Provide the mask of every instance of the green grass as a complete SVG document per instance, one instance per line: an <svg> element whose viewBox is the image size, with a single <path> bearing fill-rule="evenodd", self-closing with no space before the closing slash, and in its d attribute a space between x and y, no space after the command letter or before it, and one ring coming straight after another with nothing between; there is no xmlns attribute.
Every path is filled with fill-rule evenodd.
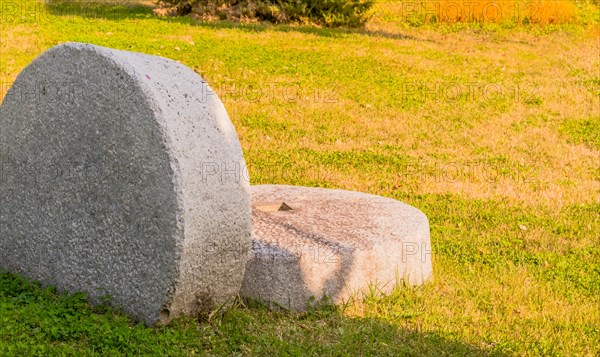
<svg viewBox="0 0 600 357"><path fill-rule="evenodd" d="M101 5L79 7L60 5L47 6L24 18L5 11L0 28L0 88L6 89L23 67L44 50L64 41L78 41L170 57L196 70L218 91L238 131L253 183L278 183L351 189L392 197L420 208L429 217L434 255L434 282L419 288L401 288L388 296L374 296L339 308L324 307L299 315L268 311L259 306L239 304L222 318L211 321L178 320L166 328L144 328L111 309L89 306L82 295L64 296L10 274L0 274L0 355L86 355L99 354L188 355L195 354L244 355L484 355L597 356L600 352L600 275L599 134L598 31L597 24L513 27L473 24L443 24L414 28L386 18L386 10L363 30L317 28L261 24L199 23L187 18L166 19L154 17L147 6ZM273 88L273 92L256 100L241 88Z"/></svg>
<svg viewBox="0 0 600 357"><path fill-rule="evenodd" d="M570 138L573 143L583 143L600 150L600 117L592 117L579 120L570 119L572 120L565 120L562 124L561 131Z"/></svg>
<svg viewBox="0 0 600 357"><path fill-rule="evenodd" d="M82 294L64 296L14 276L3 273L0 277L2 284L0 309L2 318L0 352L7 355L46 355L101 354L186 355L208 352L224 355L241 354L278 355L284 353L298 355L340 354L343 350L357 353L395 356L399 353L414 354L482 354L481 350L463 343L447 333L424 332L400 328L387 319L378 317L360 318L346 317L337 310L330 307L323 307L309 313L291 316L285 313L270 312L259 306L235 308L217 321L199 323L190 319L179 319L168 327L154 329L132 324L123 316L106 308L90 308ZM415 291L411 293L403 292L390 301L402 302L404 312L396 318L409 319L420 314L417 310L422 308L422 293Z"/></svg>

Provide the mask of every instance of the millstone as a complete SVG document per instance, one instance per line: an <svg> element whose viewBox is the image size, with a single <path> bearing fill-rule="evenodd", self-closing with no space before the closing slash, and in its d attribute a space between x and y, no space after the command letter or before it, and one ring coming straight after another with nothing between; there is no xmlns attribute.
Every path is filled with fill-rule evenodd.
<svg viewBox="0 0 600 357"><path fill-rule="evenodd" d="M149 325L165 323L179 314L193 314L225 304L239 292L250 242L251 226L249 182L241 176L245 163L236 133L221 102L202 78L189 68L169 59L77 43L66 43L44 52L21 72L0 107L0 160L2 165L0 227L0 268L58 287L62 291L84 291L95 304L108 298L132 317Z"/></svg>
<svg viewBox="0 0 600 357"><path fill-rule="evenodd" d="M296 311L304 310L311 302L320 300L326 296L338 303L353 297L357 297L371 289L388 293L400 282L416 285L428 281L432 275L431 249L428 220L420 210L392 199L363 193L339 190L275 185L251 186L253 199L253 241L241 290L241 296L261 301L270 306L277 306Z"/></svg>

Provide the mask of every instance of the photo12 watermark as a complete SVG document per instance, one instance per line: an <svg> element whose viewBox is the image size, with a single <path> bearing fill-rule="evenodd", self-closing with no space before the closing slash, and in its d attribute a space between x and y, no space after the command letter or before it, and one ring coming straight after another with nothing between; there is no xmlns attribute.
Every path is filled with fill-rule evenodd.
<svg viewBox="0 0 600 357"><path fill-rule="evenodd" d="M496 183L503 179L507 179L526 184L539 184L538 171L536 167L532 165L517 163L508 163L480 160L481 161L457 162L433 162L411 163L403 165L402 171L399 175L403 182L438 183L449 183L451 184L469 182L477 182Z"/></svg>
<svg viewBox="0 0 600 357"><path fill-rule="evenodd" d="M224 104L230 102L237 103L241 102L248 103L335 103L339 102L338 86L334 83L329 83L325 84L317 83L303 83L295 81L225 81L209 86L206 83L201 89L203 98L207 98L212 95L217 95Z"/></svg>
<svg viewBox="0 0 600 357"><path fill-rule="evenodd" d="M529 104L541 101L539 85L535 83L514 83L484 82L460 82L456 81L448 82L440 81L429 83L418 81L403 82L400 95L403 103L415 102L419 103L432 102L449 102L451 103L466 102L492 103L504 100Z"/></svg>
<svg viewBox="0 0 600 357"><path fill-rule="evenodd" d="M199 103L204 104L214 100L220 100L224 103L296 103L304 104L315 103L333 104L339 101L338 89L336 84L307 84L291 81L234 81L219 82L211 86L204 80L189 95L197 97ZM102 99L116 104L114 105L132 103L136 100L134 95L137 91L136 87L132 85L128 86L122 79L113 79L120 73L106 72L103 80L83 84L77 80L58 81L51 79L41 79L35 82L14 84L14 82L0 82L0 95L2 99L10 90L15 99L26 106L46 105L53 103L74 104L84 104L92 100Z"/></svg>
<svg viewBox="0 0 600 357"><path fill-rule="evenodd" d="M439 22L449 23L460 22L499 23L505 21L511 21L515 23L524 23L535 22L547 17L554 17L557 22L562 15L559 6L545 7L540 1L530 0L498 0L494 1L486 0L424 0L416 1L393 0L381 2L390 2L399 3L398 13L400 21L409 23L417 21L426 23ZM553 0L554 5L561 2L567 4L570 0ZM546 14L549 10L552 14Z"/></svg>

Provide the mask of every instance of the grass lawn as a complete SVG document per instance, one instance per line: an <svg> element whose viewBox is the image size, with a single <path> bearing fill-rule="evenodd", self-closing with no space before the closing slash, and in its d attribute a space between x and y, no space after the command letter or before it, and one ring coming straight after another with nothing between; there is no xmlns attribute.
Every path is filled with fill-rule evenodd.
<svg viewBox="0 0 600 357"><path fill-rule="evenodd" d="M598 6L589 6L594 23L584 25L536 26L507 28L500 25L447 25L405 26L393 15L395 3L378 4L375 17L364 30L330 29L256 24L202 23L186 18L157 18L148 6L80 5L45 5L29 1L0 0L0 80L3 93L29 61L51 46L71 40L174 58L195 70L219 93L240 136L253 184L270 183L331 187L362 191L394 198L418 207L429 217L434 255L434 281L424 287L399 289L389 296L373 296L337 309L324 307L305 314L293 315L240 304L221 319L210 321L179 320L167 327L154 329L136 325L117 312L104 308L90 308L82 295L64 296L10 274L0 274L0 355L190 354L257 355L481 355L600 356L600 39Z"/></svg>

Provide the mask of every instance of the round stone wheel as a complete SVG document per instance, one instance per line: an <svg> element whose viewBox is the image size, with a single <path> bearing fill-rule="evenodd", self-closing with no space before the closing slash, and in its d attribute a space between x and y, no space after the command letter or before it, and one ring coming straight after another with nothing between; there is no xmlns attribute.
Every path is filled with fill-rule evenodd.
<svg viewBox="0 0 600 357"><path fill-rule="evenodd" d="M427 217L418 209L392 199L364 193L340 190L276 185L252 185L253 210L253 241L241 290L242 296L263 302L269 306L301 311L308 307L311 303L327 297L337 304L373 289L384 293L389 292L400 282L415 285L422 284L432 278L432 268L430 234Z"/></svg>
<svg viewBox="0 0 600 357"><path fill-rule="evenodd" d="M191 315L227 304L239 292L250 242L251 228L250 191L242 151L234 128L222 103L202 78L186 66L165 58L78 43L66 43L45 51L20 73L0 107L0 160L2 165L0 227L0 268L58 287L62 291L84 291L94 304L107 299L133 318L149 325L166 323L176 315Z"/></svg>

